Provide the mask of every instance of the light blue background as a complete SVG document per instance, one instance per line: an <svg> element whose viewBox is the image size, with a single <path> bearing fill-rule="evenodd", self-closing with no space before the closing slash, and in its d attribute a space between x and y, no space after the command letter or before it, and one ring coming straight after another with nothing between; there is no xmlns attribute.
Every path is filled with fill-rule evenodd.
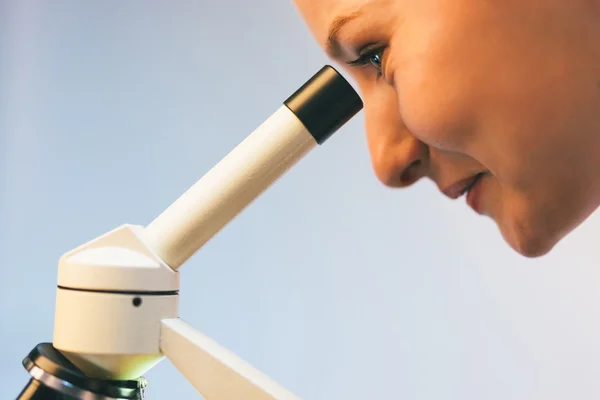
<svg viewBox="0 0 600 400"><path fill-rule="evenodd" d="M305 399L470 399L591 399L600 397L600 245L600 215L592 217L545 258L524 260L507 247L491 221L477 217L462 201L452 202L440 196L433 184L424 182L407 191L386 190L374 177L365 145L362 113L333 138L302 161L221 232L182 268L181 316ZM62 253L124 223L147 224L282 104L283 100L327 62L289 1L266 0L176 1L64 1L2 0L0 10L0 399L14 398L29 379L20 361L37 342L52 340L57 260ZM200 397L167 360L148 373L150 399L194 399Z"/></svg>

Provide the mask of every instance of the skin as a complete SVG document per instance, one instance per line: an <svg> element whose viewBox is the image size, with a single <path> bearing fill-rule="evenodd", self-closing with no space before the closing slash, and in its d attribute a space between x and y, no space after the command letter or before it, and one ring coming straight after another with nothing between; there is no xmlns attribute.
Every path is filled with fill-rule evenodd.
<svg viewBox="0 0 600 400"><path fill-rule="evenodd" d="M600 0L454 0L295 0L296 7L317 41L357 84L363 100L369 149L375 174L385 185L397 188L407 187L422 178L430 178L442 190L463 179L485 172L478 186L478 213L494 219L507 243L520 254L529 257L543 256L600 206ZM327 44L331 25L337 18L355 13L337 32L339 43L331 47ZM359 57L363 47L370 44L376 49L364 66L351 66L346 63Z"/></svg>

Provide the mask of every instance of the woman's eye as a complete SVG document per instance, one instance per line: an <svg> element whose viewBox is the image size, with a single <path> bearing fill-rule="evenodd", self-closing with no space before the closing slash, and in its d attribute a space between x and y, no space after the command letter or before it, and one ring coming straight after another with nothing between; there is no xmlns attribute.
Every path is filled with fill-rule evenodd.
<svg viewBox="0 0 600 400"><path fill-rule="evenodd" d="M370 64L372 66L377 70L378 75L383 75L383 55L385 48L380 46L379 48L373 49L369 51L364 51L361 56L357 59L353 61L347 63L354 66L366 66Z"/></svg>
<svg viewBox="0 0 600 400"><path fill-rule="evenodd" d="M379 53L375 53L371 55L369 60L373 66L375 66L379 72L381 72L382 64L382 55Z"/></svg>

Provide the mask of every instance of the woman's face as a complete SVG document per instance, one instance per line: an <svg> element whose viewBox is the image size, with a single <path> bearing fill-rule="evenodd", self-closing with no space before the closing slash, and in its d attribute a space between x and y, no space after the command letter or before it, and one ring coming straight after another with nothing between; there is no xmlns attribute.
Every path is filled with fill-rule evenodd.
<svg viewBox="0 0 600 400"><path fill-rule="evenodd" d="M600 203L600 0L503 0L499 1L437 0L296 0L297 7L319 43L358 83L364 102L367 135L374 171L383 184L393 187L405 187L424 177L431 178L446 196L456 198L468 188L467 202L477 212L495 220L505 239L517 252L530 257L545 255L562 238L591 214Z"/></svg>

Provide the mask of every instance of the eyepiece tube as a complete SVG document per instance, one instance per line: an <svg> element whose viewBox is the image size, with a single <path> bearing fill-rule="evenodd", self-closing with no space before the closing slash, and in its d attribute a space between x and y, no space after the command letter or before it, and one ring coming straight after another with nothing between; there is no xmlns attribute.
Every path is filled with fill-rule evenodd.
<svg viewBox="0 0 600 400"><path fill-rule="evenodd" d="M332 66L325 66L284 102L282 106L160 215L145 228L144 235L146 243L173 269L177 269L248 205L311 150L321 144L362 109L363 103L350 84Z"/></svg>

